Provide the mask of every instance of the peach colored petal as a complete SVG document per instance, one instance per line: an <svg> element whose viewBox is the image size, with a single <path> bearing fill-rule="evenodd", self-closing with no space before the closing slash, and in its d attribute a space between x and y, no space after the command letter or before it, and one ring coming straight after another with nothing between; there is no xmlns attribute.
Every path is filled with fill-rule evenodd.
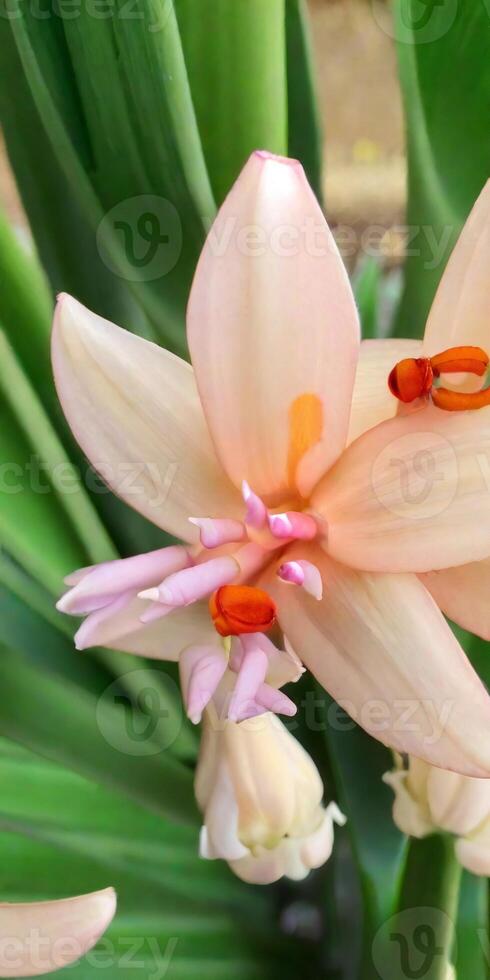
<svg viewBox="0 0 490 980"><path fill-rule="evenodd" d="M252 155L224 203L209 234L197 268L188 309L188 340L200 393L219 457L236 487L244 480L270 503L285 499L297 486L305 496L331 462L336 459L345 444L359 340L358 318L348 278L334 241L299 162L257 152Z"/></svg>
<svg viewBox="0 0 490 980"><path fill-rule="evenodd" d="M77 440L95 468L115 493L155 523L186 541L198 540L198 529L188 522L189 515L201 513L222 517L241 517L243 504L216 459L200 404L191 367L179 358L93 314L71 297L63 295L58 302L53 328L52 353L55 381L63 410Z"/></svg>
<svg viewBox="0 0 490 980"><path fill-rule="evenodd" d="M490 559L469 563L435 572L430 572L420 576L422 581L446 616L458 625L490 642Z"/></svg>
<svg viewBox="0 0 490 980"><path fill-rule="evenodd" d="M49 974L79 960L93 947L108 927L116 912L116 895L112 887L101 891L77 897L55 901L15 904L0 903L0 973L2 977L28 977Z"/></svg>
<svg viewBox="0 0 490 980"><path fill-rule="evenodd" d="M353 567L374 571L430 571L487 558L490 554L490 407L474 412L448 413L429 406L410 415L389 420L368 431L350 446L312 495L312 504L326 524L326 547L333 557Z"/></svg>
<svg viewBox="0 0 490 980"><path fill-rule="evenodd" d="M425 356L432 356L452 346L465 345L481 346L489 352L490 344L490 281L488 272L490 261L490 181L487 181L468 218L443 274L428 319L423 344Z"/></svg>
<svg viewBox="0 0 490 980"><path fill-rule="evenodd" d="M280 625L307 666L335 699L372 735L398 751L411 753L435 765L473 776L490 776L490 747L488 736L490 721L490 698L430 595L415 575L364 574L347 569L327 557L318 546L310 545L307 555L320 569L324 583L324 599L319 603L300 589L292 590L271 578L268 588L277 602ZM296 546L288 553L294 557L300 552Z"/></svg>
<svg viewBox="0 0 490 980"><path fill-rule="evenodd" d="M348 437L348 445L368 429L397 414L399 403L389 390L387 380L390 372L397 362L405 358L420 356L421 342L416 340L392 339L362 340L354 387Z"/></svg>

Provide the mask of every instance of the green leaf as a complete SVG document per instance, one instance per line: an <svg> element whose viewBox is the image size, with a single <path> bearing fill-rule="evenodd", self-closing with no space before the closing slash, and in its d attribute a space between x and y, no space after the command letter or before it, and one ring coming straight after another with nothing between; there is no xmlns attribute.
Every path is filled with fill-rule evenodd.
<svg viewBox="0 0 490 980"><path fill-rule="evenodd" d="M362 340L376 338L379 334L379 298L381 282L381 269L378 261L372 257L367 257L357 270L352 285L361 320Z"/></svg>
<svg viewBox="0 0 490 980"><path fill-rule="evenodd" d="M2 288L0 292L0 322L9 330L10 340L34 385L42 392L51 391L51 374L49 360L49 337L52 313L52 298L44 275L34 255L28 253L18 240L4 215L0 211L0 265L2 276Z"/></svg>
<svg viewBox="0 0 490 980"><path fill-rule="evenodd" d="M55 293L63 290L74 294L88 306L105 316L139 332L145 332L145 319L134 303L125 283L108 270L97 249L94 233L83 214L76 195L71 189L56 153L44 127L22 67L7 10L0 17L0 41L2 52L2 84L0 88L0 118L9 156L42 263ZM2 318L32 381L36 384L49 364L48 349L37 351L34 338L29 350L29 336L42 313L34 313L30 323L22 317L28 329L20 335L17 319L11 319L4 305ZM11 279L13 292L27 315L31 291L27 289L17 292L15 279ZM10 261L6 254L7 241L3 237L1 261L7 275L6 288L10 277L15 274L10 268ZM39 291L36 287L31 296L37 301ZM29 264L25 263L24 273L20 268L20 275L28 273ZM45 398L44 389L38 387L39 393ZM15 101L10 96L14 88L16 94ZM58 65L63 63L60 55Z"/></svg>
<svg viewBox="0 0 490 980"><path fill-rule="evenodd" d="M395 31L398 38L399 65L407 128L409 196L407 222L412 235L409 247L415 253L407 259L405 268L406 282L396 328L400 336L422 336L430 304L452 248L463 224L490 171L490 131L487 121L490 92L490 20L486 3L441 3L437 0L428 0L423 18L418 0L395 0Z"/></svg>
<svg viewBox="0 0 490 980"><path fill-rule="evenodd" d="M178 257L179 242L175 242L178 268L172 278L179 291L179 297L174 296L168 276L162 275L147 282L135 270L134 262L118 227L119 220L128 219L127 200L122 202L123 212L106 216L106 209L114 204L109 174L103 187L110 198L107 202L101 198L96 178L100 164L94 157L87 120L84 116L63 31L75 22L60 21L50 16L44 18L15 1L10 22L25 76L42 124L54 150L56 159L91 231L93 246L136 295L159 335L181 350L185 347L181 326L183 311L181 306L182 280L192 274ZM169 193L170 206L177 209L176 221L185 223L190 213L196 214L195 200L187 197L187 210L179 199L174 203ZM112 29L109 21L92 18L89 11L80 9L80 18L90 31L96 24L103 36ZM117 72L118 52L113 50L111 63L104 64L98 94L100 100L111 77L111 68ZM155 189L147 184L131 184L131 197L162 192L163 188ZM124 144L122 132L118 150L120 160L131 149ZM148 209L146 201L141 214L133 215L130 204L130 224L146 215ZM192 243L194 239L191 228L186 225L184 238ZM178 181L178 175L172 173L168 175L171 190ZM130 21L139 34L147 29L142 23L138 28ZM104 55L105 49L98 43L95 51ZM167 83L172 93L172 80L167 77ZM131 234L137 233L137 228L130 226ZM126 83L119 77L119 86ZM178 324L175 318L177 312L180 318Z"/></svg>
<svg viewBox="0 0 490 980"><path fill-rule="evenodd" d="M105 209L109 210L106 221L112 255L114 235L125 256L128 276L142 303L146 304L160 333L161 313L166 313L165 330L160 335L177 350L184 351L183 316L190 282L204 237L205 221L213 217L215 208L199 138L173 4L154 0L137 0L135 17L127 18L125 0L119 0L111 16L102 20L93 17L89 9L80 9L80 17L63 21L94 159L93 184ZM168 238L162 264L158 264L158 237L162 232ZM155 244L155 274L148 262L148 275L144 255L151 255ZM149 236L154 240L145 239L145 222L152 220Z"/></svg>
<svg viewBox="0 0 490 980"><path fill-rule="evenodd" d="M124 874L128 873L161 890L160 903L165 899L165 890L172 889L173 895L166 898L167 915L179 894L206 901L210 908L242 899L242 889L226 870L226 866L217 862L204 862L198 858L197 827L177 826L147 812L134 803L80 776L17 747L7 740L0 740L0 775L3 791L0 807L0 826L96 860ZM213 884L220 887L211 895L209 887ZM246 888L243 893L243 902L248 898Z"/></svg>
<svg viewBox="0 0 490 980"><path fill-rule="evenodd" d="M34 390L30 384L4 334L0 329L0 389L23 430L39 460L41 471L54 490L60 504L90 559L94 563L117 557L114 547L88 495L82 485L77 470L70 461L43 408Z"/></svg>
<svg viewBox="0 0 490 980"><path fill-rule="evenodd" d="M284 0L233 0L233 4L227 0L176 0L176 8L191 88L205 156L216 200L221 203L253 149L264 149L283 155L287 153L287 100L285 14Z"/></svg>
<svg viewBox="0 0 490 980"><path fill-rule="evenodd" d="M305 0L286 0L286 33L288 100L288 154L302 162L309 180L319 200L323 200L322 172L323 136L315 88L313 56L308 19L308 10Z"/></svg>
<svg viewBox="0 0 490 980"><path fill-rule="evenodd" d="M123 687L119 699L112 684L100 697L73 681L71 668L62 679L53 673L37 669L17 652L4 647L0 657L0 681L2 689L1 733L53 760L119 791L137 801L145 808L168 818L192 825L196 822L196 811L193 797L191 772L165 752L153 738L155 726L152 718L145 718L140 725L133 715L129 724Z"/></svg>
<svg viewBox="0 0 490 980"><path fill-rule="evenodd" d="M388 749L362 731L334 701L320 693L325 705L326 739L340 807L348 817L347 828L360 877L364 906L364 919L365 947L368 955L373 936L381 923L393 913L403 872L407 846L406 839L397 829L392 818L392 796L388 788L382 781L382 775L392 767L392 756Z"/></svg>
<svg viewBox="0 0 490 980"><path fill-rule="evenodd" d="M122 957L131 939L140 955L132 967L140 977L164 976L165 956L171 950L172 976L246 977L296 976L302 946L273 933L274 897L270 890L253 889L234 878L224 863L200 861L197 852L198 828L177 827L92 782L2 740L0 744L0 778L3 790L0 806L0 862L7 867L2 875L2 897L11 900L33 900L86 892L112 884L118 892L118 913L105 939L99 945L99 958L88 956L73 973L85 979L104 966L117 968L118 975L131 976Z"/></svg>
<svg viewBox="0 0 490 980"><path fill-rule="evenodd" d="M70 571L87 563L87 555L75 533L68 522L42 470L39 458L28 441L8 405L0 397L0 545L8 550L21 565L56 594L60 594L63 579Z"/></svg>
<svg viewBox="0 0 490 980"><path fill-rule="evenodd" d="M458 977L462 980L469 978L473 980L488 980L488 956L490 949L488 938L488 883L487 878L475 876L463 870L459 903L456 938L456 946L457 954L454 958Z"/></svg>
<svg viewBox="0 0 490 980"><path fill-rule="evenodd" d="M461 875L461 868L455 857L453 839L448 836L435 835L424 839L411 841L407 860L407 864L396 916L387 923L382 935L385 942L386 962L391 965L390 980L403 980L415 970L425 970L420 974L430 980L447 980L447 965L452 959Z"/></svg>

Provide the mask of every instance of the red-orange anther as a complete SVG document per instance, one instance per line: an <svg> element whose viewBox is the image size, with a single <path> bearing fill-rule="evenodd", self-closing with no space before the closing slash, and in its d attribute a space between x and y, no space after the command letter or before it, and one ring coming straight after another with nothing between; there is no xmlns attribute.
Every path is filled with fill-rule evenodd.
<svg viewBox="0 0 490 980"><path fill-rule="evenodd" d="M480 376L484 375L488 367L489 362L489 358L485 351L478 347L466 346L457 347L451 348L431 358L431 365L435 376L437 377L441 374L456 373L469 373Z"/></svg>
<svg viewBox="0 0 490 980"><path fill-rule="evenodd" d="M430 360L426 358L406 358L397 363L390 373L388 379L388 385L393 395L402 402L409 403L420 397L429 393L433 382L433 373Z"/></svg>
<svg viewBox="0 0 490 980"><path fill-rule="evenodd" d="M478 392L467 393L452 391L445 388L442 387L433 389L431 395L433 403L439 408L448 411L462 411L475 410L490 405L490 388L486 388Z"/></svg>
<svg viewBox="0 0 490 980"><path fill-rule="evenodd" d="M211 597L209 601L209 607L215 628L222 637L267 631L274 625L276 618L276 607L271 597L264 591L254 587L238 585L226 585L219 588Z"/></svg>
<svg viewBox="0 0 490 980"><path fill-rule="evenodd" d="M388 383L390 390L400 401L408 403L423 395L430 394L433 402L438 407L447 411L461 411L478 409L490 405L490 389L472 393L455 392L445 388L433 388L433 381L442 374L461 373L469 373L482 377L487 371L490 359L486 352L479 347L467 346L450 348L431 358L405 359L397 363L390 373Z"/></svg>

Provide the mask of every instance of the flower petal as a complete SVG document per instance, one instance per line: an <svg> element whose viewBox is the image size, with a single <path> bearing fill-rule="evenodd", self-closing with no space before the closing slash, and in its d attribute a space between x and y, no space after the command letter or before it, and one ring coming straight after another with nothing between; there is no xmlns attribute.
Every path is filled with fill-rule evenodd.
<svg viewBox="0 0 490 980"><path fill-rule="evenodd" d="M188 646L212 643L217 637L212 625L206 603L200 603L170 611L164 618L146 624L142 623L140 617L149 604L135 596L124 608L118 610L108 619L101 618L90 633L90 646L103 646L154 659L177 661L181 651Z"/></svg>
<svg viewBox="0 0 490 980"><path fill-rule="evenodd" d="M412 414L387 421L366 433L350 446L313 494L312 505L328 524L326 546L333 557L353 567L377 571L407 571L424 572L466 563L489 557L490 550L490 407L475 412L447 413L430 406Z"/></svg>
<svg viewBox="0 0 490 980"><path fill-rule="evenodd" d="M59 299L53 327L52 356L56 387L66 417L77 440L95 468L115 493L156 524L186 541L198 541L198 529L188 522L189 515L203 513L221 517L240 517L243 504L217 462L202 412L191 367L177 357L93 314L71 297L63 295Z"/></svg>
<svg viewBox="0 0 490 980"><path fill-rule="evenodd" d="M422 838L434 832L435 828L424 808L418 800L414 798L410 792L408 784L408 771L396 770L383 774L383 781L393 789L395 795L393 803L393 820L397 827L405 834L418 838Z"/></svg>
<svg viewBox="0 0 490 980"><path fill-rule="evenodd" d="M275 580L268 586L277 603L279 622L306 665L329 692L361 726L382 742L402 752L408 752L441 767L474 776L490 776L490 747L487 735L490 724L490 698L431 597L415 575L364 574L347 569L322 554L320 547L310 546L310 557L321 570L325 588L323 601L317 602L301 590L292 591Z"/></svg>
<svg viewBox="0 0 490 980"><path fill-rule="evenodd" d="M101 891L77 897L55 901L15 904L0 903L0 973L2 977L27 977L43 975L62 968L78 960L93 947L112 921L116 910L116 895L112 887Z"/></svg>
<svg viewBox="0 0 490 980"><path fill-rule="evenodd" d="M189 553L181 546L171 546L147 553L101 563L88 570L57 603L57 610L75 615L91 611L100 607L117 596L118 592L132 590L139 591L161 581L166 576L191 564L192 560Z"/></svg>
<svg viewBox="0 0 490 980"><path fill-rule="evenodd" d="M490 814L490 779L473 779L462 776L433 767L429 774L427 787L428 799L434 825L455 835L463 835L473 832Z"/></svg>
<svg viewBox="0 0 490 980"><path fill-rule="evenodd" d="M397 362L405 358L420 356L421 342L416 340L394 339L363 340L360 347L360 354L356 373L347 443L350 444L364 432L385 420L393 417L397 414L399 403L388 388L388 375Z"/></svg>
<svg viewBox="0 0 490 980"><path fill-rule="evenodd" d="M490 181L487 181L466 222L444 272L431 308L424 336L423 349L425 356L432 356L452 346L465 345L481 346L489 352L490 344L490 282L488 272L490 261Z"/></svg>
<svg viewBox="0 0 490 980"><path fill-rule="evenodd" d="M458 625L490 642L490 559L489 559L425 574L420 576L422 581L446 616Z"/></svg>
<svg viewBox="0 0 490 980"><path fill-rule="evenodd" d="M359 339L358 318L348 278L334 241L299 162L257 152L252 155L224 203L209 234L197 268L188 309L188 341L201 397L219 457L237 488L245 481L271 504L286 499L297 486L305 496L345 445Z"/></svg>

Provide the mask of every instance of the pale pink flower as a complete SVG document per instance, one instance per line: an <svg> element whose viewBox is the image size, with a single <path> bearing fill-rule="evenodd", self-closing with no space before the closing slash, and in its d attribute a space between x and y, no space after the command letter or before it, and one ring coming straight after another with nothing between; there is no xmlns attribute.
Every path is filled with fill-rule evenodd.
<svg viewBox="0 0 490 980"><path fill-rule="evenodd" d="M335 803L322 806L323 784L317 769L309 755L274 714L266 713L238 724L222 720L222 700L229 678L225 678L215 698L204 714L202 738L195 782L196 797L204 819L200 840L200 855L205 858L226 860L237 875L245 881L268 885L284 876L297 880L304 879L313 868L321 867L330 856L334 838L334 824L345 824L345 819Z"/></svg>
<svg viewBox="0 0 490 980"><path fill-rule="evenodd" d="M28 903L0 903L0 976L5 977L28 977L49 974L79 960L95 945L111 923L116 910L116 895L112 887L98 892L62 900Z"/></svg>
<svg viewBox="0 0 490 980"><path fill-rule="evenodd" d="M62 608L88 615L79 635L79 646L106 644L154 657L176 659L190 646L189 666L206 678L205 692L188 711L197 718L218 685L228 660L206 609L210 593L229 584L257 583L276 600L279 625L305 665L362 726L389 746L472 776L490 776L490 699L419 575L490 557L490 495L477 462L490 450L490 409L454 415L431 407L404 417L394 417L363 433L362 428L396 412L398 406L387 389L387 377L405 342L368 349L358 373L351 412L359 343L358 318L346 272L320 209L298 162L260 152L253 154L222 207L209 234L197 269L188 307L188 336L192 365L94 315L68 296L60 297L53 335L53 365L60 399L75 436L97 470L125 501L185 543L170 550L131 560L103 570L76 574ZM234 704L234 717L265 709L271 694L267 671L270 653L260 632L233 643L242 701ZM475 302L473 322L484 316L483 262L465 254ZM467 316L468 304L449 303L445 315ZM362 433L348 448L349 428Z"/></svg>
<svg viewBox="0 0 490 980"><path fill-rule="evenodd" d="M435 832L445 832L454 835L456 856L463 867L476 874L490 876L490 780L473 778L430 766L422 760L410 757L408 768L404 768L401 759L397 759L397 767L384 775L384 781L391 786L395 794L393 818L398 827L405 833L416 838L422 838Z"/></svg>

